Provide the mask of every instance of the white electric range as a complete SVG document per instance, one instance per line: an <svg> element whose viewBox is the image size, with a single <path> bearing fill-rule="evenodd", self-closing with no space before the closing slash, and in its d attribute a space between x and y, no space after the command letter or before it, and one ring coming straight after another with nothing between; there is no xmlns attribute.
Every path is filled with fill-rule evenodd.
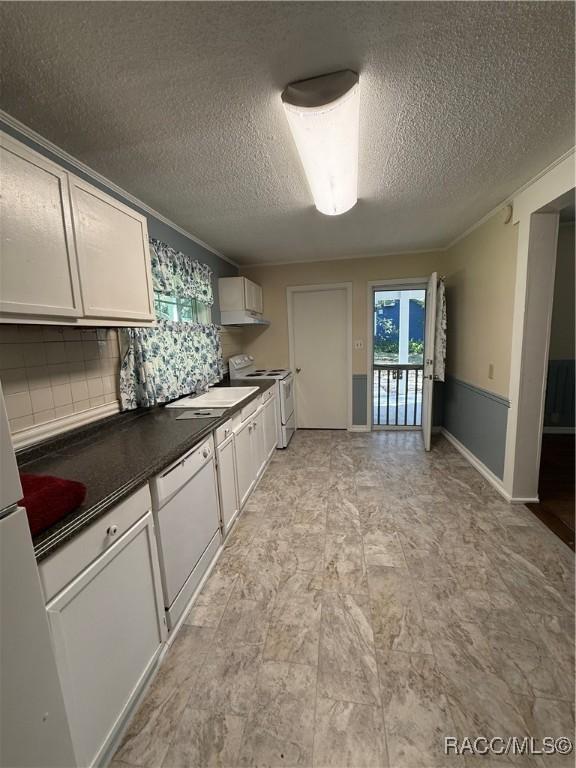
<svg viewBox="0 0 576 768"><path fill-rule="evenodd" d="M230 380L243 379L274 379L276 383L277 399L278 404L277 413L277 423L278 439L277 448L286 448L290 441L296 429L295 424L293 386L293 372L287 369L269 369L257 368L254 357L248 354L234 355L228 360Z"/></svg>

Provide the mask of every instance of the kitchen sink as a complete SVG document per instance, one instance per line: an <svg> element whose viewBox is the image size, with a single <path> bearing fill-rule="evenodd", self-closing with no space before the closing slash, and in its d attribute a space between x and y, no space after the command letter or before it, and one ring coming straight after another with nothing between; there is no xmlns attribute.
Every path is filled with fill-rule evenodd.
<svg viewBox="0 0 576 768"><path fill-rule="evenodd" d="M234 406L251 395L259 390L259 387L223 387L212 389L202 395L186 397L167 405L166 407L190 408L229 408Z"/></svg>

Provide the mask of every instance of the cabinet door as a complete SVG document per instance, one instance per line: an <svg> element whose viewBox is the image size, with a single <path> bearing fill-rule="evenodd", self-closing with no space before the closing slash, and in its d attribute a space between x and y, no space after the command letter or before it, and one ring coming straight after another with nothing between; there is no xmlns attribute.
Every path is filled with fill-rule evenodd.
<svg viewBox="0 0 576 768"><path fill-rule="evenodd" d="M226 277L218 279L219 297L220 307L221 311L236 311L246 309L245 290L246 279L242 277Z"/></svg>
<svg viewBox="0 0 576 768"><path fill-rule="evenodd" d="M267 459L264 413L265 408L261 407L254 416L253 429L253 449L257 478L261 475Z"/></svg>
<svg viewBox="0 0 576 768"><path fill-rule="evenodd" d="M238 497L236 483L236 464L234 450L234 436L232 435L226 441L219 446L217 450L218 464L218 478L220 502L220 507L223 530L225 534L227 532L238 511Z"/></svg>
<svg viewBox="0 0 576 768"><path fill-rule="evenodd" d="M264 428L266 452L266 458L268 458L273 452L276 447L278 438L277 429L276 395L268 401L264 407Z"/></svg>
<svg viewBox="0 0 576 768"><path fill-rule="evenodd" d="M262 313L262 294L261 287L244 277L245 303L246 310Z"/></svg>
<svg viewBox="0 0 576 768"><path fill-rule="evenodd" d="M0 135L1 194L0 199L0 311L12 315L38 315L68 317L80 317L82 313L75 246L72 228L67 172L18 142Z"/></svg>
<svg viewBox="0 0 576 768"><path fill-rule="evenodd" d="M159 583L157 556L151 513L148 513L86 570L47 605L59 671L78 765L91 766L105 747L123 712L136 695L165 637L164 614Z"/></svg>
<svg viewBox="0 0 576 768"><path fill-rule="evenodd" d="M237 484L239 503L241 509L251 491L256 479L256 471L253 444L254 443L252 435L253 429L253 418L251 417L241 429L235 434L234 443L235 447L237 478Z"/></svg>
<svg viewBox="0 0 576 768"><path fill-rule="evenodd" d="M254 297L255 310L259 313L263 313L263 294L261 285L254 284L255 299Z"/></svg>
<svg viewBox="0 0 576 768"><path fill-rule="evenodd" d="M154 320L154 310L149 248L146 218L89 184L75 177L70 179L74 228L84 312L87 317L129 320Z"/></svg>

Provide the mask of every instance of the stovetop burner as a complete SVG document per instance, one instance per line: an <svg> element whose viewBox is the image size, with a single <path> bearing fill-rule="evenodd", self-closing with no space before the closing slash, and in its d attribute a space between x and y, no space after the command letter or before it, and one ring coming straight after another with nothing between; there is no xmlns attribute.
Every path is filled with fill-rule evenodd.
<svg viewBox="0 0 576 768"><path fill-rule="evenodd" d="M278 376L287 374L287 371L284 369L262 369L246 374L244 378L258 377L262 377L262 378L274 376Z"/></svg>

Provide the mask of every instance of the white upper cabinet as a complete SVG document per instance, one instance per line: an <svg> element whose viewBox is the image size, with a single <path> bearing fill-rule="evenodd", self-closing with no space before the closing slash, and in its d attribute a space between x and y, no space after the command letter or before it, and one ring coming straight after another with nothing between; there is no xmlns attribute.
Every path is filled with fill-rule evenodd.
<svg viewBox="0 0 576 768"><path fill-rule="evenodd" d="M56 315L66 318L80 317L83 313L82 309L69 199L67 173L58 166L22 144L0 134L0 171L1 175L0 216L0 312L16 315Z"/></svg>
<svg viewBox="0 0 576 768"><path fill-rule="evenodd" d="M262 287L244 277L227 277L219 279L219 292L220 308L222 312L226 312L247 311L261 314L263 310Z"/></svg>
<svg viewBox="0 0 576 768"><path fill-rule="evenodd" d="M117 318L127 320L152 320L154 316L153 294L146 217L76 177L71 177L70 182L73 218L84 312L87 317L102 318Z"/></svg>
<svg viewBox="0 0 576 768"><path fill-rule="evenodd" d="M85 325L149 325L155 320L146 217L123 204L12 138L0 132L0 246L0 322L55 323Z"/></svg>

